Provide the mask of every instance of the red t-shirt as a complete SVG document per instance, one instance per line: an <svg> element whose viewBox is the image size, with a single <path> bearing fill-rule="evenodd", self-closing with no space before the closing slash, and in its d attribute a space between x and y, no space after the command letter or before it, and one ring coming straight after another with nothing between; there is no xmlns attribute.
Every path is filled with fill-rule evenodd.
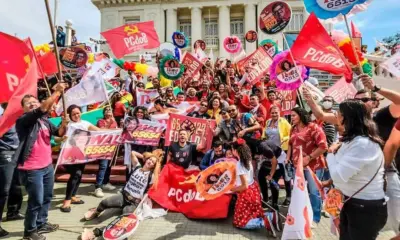
<svg viewBox="0 0 400 240"><path fill-rule="evenodd" d="M123 117L125 113L124 111L125 107L125 105L121 102L116 102L114 110L114 116L119 117Z"/></svg>
<svg viewBox="0 0 400 240"><path fill-rule="evenodd" d="M291 131L289 143L292 147L292 159L295 166L297 165L298 160L300 156L300 148L302 148L303 158L309 155L318 148L328 149L326 137L321 127L314 123L309 123L309 125L305 127L300 131L297 126L293 127ZM315 159L310 162L309 166L314 172L316 169L325 168L325 163L322 154Z"/></svg>
<svg viewBox="0 0 400 240"><path fill-rule="evenodd" d="M97 123L97 125L99 128L103 128L112 129L117 128L117 124L115 120L111 120L111 122L109 122L104 119L100 119Z"/></svg>
<svg viewBox="0 0 400 240"><path fill-rule="evenodd" d="M197 97L197 96L192 97L188 96L187 96L185 100L188 101L199 101Z"/></svg>
<svg viewBox="0 0 400 240"><path fill-rule="evenodd" d="M50 139L50 131L43 122L39 119L41 126L37 138L32 148L31 152L29 156L25 161L23 166L20 165L18 168L21 170L36 170L44 168L48 166L52 163L52 153Z"/></svg>

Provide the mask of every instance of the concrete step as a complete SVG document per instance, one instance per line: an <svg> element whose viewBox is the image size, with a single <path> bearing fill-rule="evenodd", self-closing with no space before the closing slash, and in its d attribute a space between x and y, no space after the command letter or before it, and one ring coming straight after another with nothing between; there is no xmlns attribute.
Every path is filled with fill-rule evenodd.
<svg viewBox="0 0 400 240"><path fill-rule="evenodd" d="M110 183L113 184L124 184L126 183L126 179L125 174L123 175L111 175L110 178ZM82 177L82 183L95 183L96 181L96 174L88 174L84 173ZM66 173L57 173L55 177L57 182L67 182L69 178L70 175Z"/></svg>

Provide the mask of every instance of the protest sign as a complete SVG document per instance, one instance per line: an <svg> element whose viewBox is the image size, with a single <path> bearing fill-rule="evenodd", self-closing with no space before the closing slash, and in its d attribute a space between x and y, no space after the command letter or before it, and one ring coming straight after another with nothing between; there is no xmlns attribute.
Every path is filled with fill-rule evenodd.
<svg viewBox="0 0 400 240"><path fill-rule="evenodd" d="M212 129L214 129L216 122L213 120L208 120L196 118L175 114L170 114L169 116L166 133L165 142L165 146L169 146L173 142L178 142L178 134L180 129L186 129L189 133L189 140L187 141L197 144L197 145L204 146L207 150L211 148L212 138L213 138Z"/></svg>
<svg viewBox="0 0 400 240"><path fill-rule="evenodd" d="M196 182L196 188L200 195L207 200L214 199L221 196L232 189L236 183L236 163L227 161L223 162L216 163L201 172Z"/></svg>
<svg viewBox="0 0 400 240"><path fill-rule="evenodd" d="M137 106L144 106L147 108L151 108L153 105L153 103L152 103L155 99L159 97L159 93L157 89L146 89L136 88L136 94Z"/></svg>
<svg viewBox="0 0 400 240"><path fill-rule="evenodd" d="M387 60L380 65L380 66L384 68L388 71L394 75L398 78L400 78L400 52L398 52L392 56Z"/></svg>
<svg viewBox="0 0 400 240"><path fill-rule="evenodd" d="M297 91L295 90L280 90L279 92L282 98L281 99L281 110L282 114L286 116L291 114L291 110L295 107L296 103L297 95Z"/></svg>
<svg viewBox="0 0 400 240"><path fill-rule="evenodd" d="M60 55L60 60L61 64L68 68L73 68L73 69L82 67L86 64L88 60L88 56L85 50L79 47L67 47L69 48L64 48L60 49L59 53Z"/></svg>
<svg viewBox="0 0 400 240"><path fill-rule="evenodd" d="M115 64L107 58L102 58L101 60L97 61L95 61L84 75L84 77L87 75L95 75L96 72L100 72L103 77L105 80L109 80L116 76L119 72L120 68Z"/></svg>
<svg viewBox="0 0 400 240"><path fill-rule="evenodd" d="M272 63L272 59L263 47L259 47L256 51L249 56L241 60L237 63L239 69L248 69L248 74L247 81L252 85L253 85L259 81L265 74L268 70Z"/></svg>
<svg viewBox="0 0 400 240"><path fill-rule="evenodd" d="M121 141L121 130L105 131L86 131L78 129L70 128L67 133L68 140L64 144L59 155L58 164L61 165L80 164L98 160L98 159L102 159L111 160L113 157L117 146Z"/></svg>
<svg viewBox="0 0 400 240"><path fill-rule="evenodd" d="M87 75L83 78L81 80L79 84L73 87L67 91L64 95L65 102L66 106L64 107L68 108L69 106L74 104L80 106L84 106L95 103L100 102L106 101L107 97L104 79L100 72L98 72L93 75ZM63 110L62 105L62 101L59 101L56 108L56 112L59 116Z"/></svg>
<svg viewBox="0 0 400 240"><path fill-rule="evenodd" d="M259 19L259 26L262 31L267 34L275 34L282 31L289 23L291 18L291 13L292 15L291 9L288 3L280 1L274 1L266 6L261 12Z"/></svg>
<svg viewBox="0 0 400 240"><path fill-rule="evenodd" d="M116 58L121 58L128 54L144 49L151 49L156 48L160 46L159 38L155 29L153 21L148 21L132 24L126 24L122 26L102 32L101 31L101 35L105 38Z"/></svg>
<svg viewBox="0 0 400 240"><path fill-rule="evenodd" d="M256 31L252 30L249 30L245 35L245 40L250 43L254 42L258 39L258 35Z"/></svg>
<svg viewBox="0 0 400 240"><path fill-rule="evenodd" d="M354 97L357 92L356 88L354 87L352 83L347 83L344 77L343 77L339 80L335 83L335 84L325 91L325 95L333 97L334 100L339 104L345 100L354 98Z"/></svg>
<svg viewBox="0 0 400 240"><path fill-rule="evenodd" d="M206 47L206 45L205 41L201 40L197 40L197 42L196 40L193 46L193 48L195 51L196 53L200 48L203 51L205 51Z"/></svg>
<svg viewBox="0 0 400 240"><path fill-rule="evenodd" d="M184 74L187 74L187 76L191 77L197 74L202 67L203 65L201 61L200 61L195 57L191 54L187 52L184 56L182 60L182 64L186 67L185 68Z"/></svg>
<svg viewBox="0 0 400 240"><path fill-rule="evenodd" d="M159 177L158 185L150 189L149 193L149 197L163 207L175 212L179 212L185 215L186 217L196 219L215 219L226 218L228 213L229 203L231 199L231 195L223 195L212 200L205 200L196 189L196 180L201 171L197 170L184 170L183 168L172 163L167 163L162 170Z"/></svg>
<svg viewBox="0 0 400 240"><path fill-rule="evenodd" d="M123 141L126 143L129 143L137 145L152 146L158 146L159 141L163 132L166 128L166 124L161 124L156 122L145 120L141 120L137 121L134 117L127 117L124 121L124 128L122 134Z"/></svg>
<svg viewBox="0 0 400 240"><path fill-rule="evenodd" d="M103 231L103 238L106 240L120 240L127 239L129 236L133 234L139 225L139 221L136 215L132 213L128 213L120 216L115 219L109 224L106 227Z"/></svg>
<svg viewBox="0 0 400 240"><path fill-rule="evenodd" d="M271 80L275 80L276 87L282 90L296 90L302 83L307 76L307 72L306 68L302 65L298 64L296 65L290 55L288 49L278 54L274 57L273 62L271 66L269 71Z"/></svg>

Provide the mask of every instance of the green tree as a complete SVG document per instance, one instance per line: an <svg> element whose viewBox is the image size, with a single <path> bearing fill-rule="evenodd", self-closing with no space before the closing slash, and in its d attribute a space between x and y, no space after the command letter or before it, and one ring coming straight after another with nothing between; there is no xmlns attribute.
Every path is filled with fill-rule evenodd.
<svg viewBox="0 0 400 240"><path fill-rule="evenodd" d="M386 45L389 50L390 50L395 47L395 46L400 45L400 32L397 33L392 36L386 37L382 39L382 42Z"/></svg>

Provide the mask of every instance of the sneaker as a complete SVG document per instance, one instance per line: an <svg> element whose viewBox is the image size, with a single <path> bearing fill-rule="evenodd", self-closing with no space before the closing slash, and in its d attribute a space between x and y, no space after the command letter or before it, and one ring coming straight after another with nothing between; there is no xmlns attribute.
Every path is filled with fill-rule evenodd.
<svg viewBox="0 0 400 240"><path fill-rule="evenodd" d="M286 199L285 199L283 203L280 205L283 207L289 207L290 203L290 200Z"/></svg>
<svg viewBox="0 0 400 240"><path fill-rule="evenodd" d="M25 219L25 216L22 214L18 212L17 213L9 214L7 212L6 221L10 221L21 220Z"/></svg>
<svg viewBox="0 0 400 240"><path fill-rule="evenodd" d="M10 233L5 230L0 226L0 238L3 237L8 236L6 235L10 235L8 234Z"/></svg>
<svg viewBox="0 0 400 240"><path fill-rule="evenodd" d="M100 212L97 212L96 208L93 208L91 209L87 212L84 214L84 219L87 221L89 221L97 217L98 217L99 213Z"/></svg>
<svg viewBox="0 0 400 240"><path fill-rule="evenodd" d="M24 235L23 240L46 240L46 237L42 235L37 232L31 232L33 233L25 234Z"/></svg>
<svg viewBox="0 0 400 240"><path fill-rule="evenodd" d="M321 215L326 218L330 218L330 215L325 211L321 211Z"/></svg>
<svg viewBox="0 0 400 240"><path fill-rule="evenodd" d="M39 227L38 228L37 232L40 234L49 233L54 232L58 230L59 226L58 224L52 224L48 222L43 225Z"/></svg>
<svg viewBox="0 0 400 240"><path fill-rule="evenodd" d="M311 225L311 229L316 229L318 227L318 223L317 223L313 221Z"/></svg>
<svg viewBox="0 0 400 240"><path fill-rule="evenodd" d="M104 194L101 188L97 188L96 190L95 188L94 196L95 196L99 198L103 198L104 196Z"/></svg>
<svg viewBox="0 0 400 240"><path fill-rule="evenodd" d="M107 185L103 185L102 189L108 191L112 191L116 189L116 187L109 183L105 184Z"/></svg>

